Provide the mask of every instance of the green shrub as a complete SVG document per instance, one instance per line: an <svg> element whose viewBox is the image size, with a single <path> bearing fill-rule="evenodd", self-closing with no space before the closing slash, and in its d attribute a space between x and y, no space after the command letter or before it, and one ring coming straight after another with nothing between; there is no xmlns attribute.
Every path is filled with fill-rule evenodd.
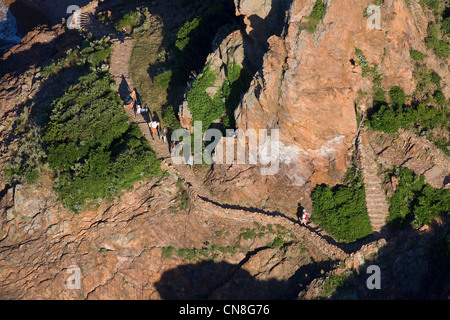
<svg viewBox="0 0 450 320"><path fill-rule="evenodd" d="M426 55L416 50L412 49L410 52L410 55L412 59L418 61L423 60L426 56Z"/></svg>
<svg viewBox="0 0 450 320"><path fill-rule="evenodd" d="M321 0L317 0L310 14L307 18L307 22L305 22L301 23L299 27L301 31L302 30L305 29L312 33L316 30L317 26L323 18L325 14L326 8L325 3Z"/></svg>
<svg viewBox="0 0 450 320"><path fill-rule="evenodd" d="M424 2L428 7L434 11L437 11L439 8L439 4L440 6L439 0L424 0Z"/></svg>
<svg viewBox="0 0 450 320"><path fill-rule="evenodd" d="M181 125L179 121L176 116L175 112L172 106L168 106L162 110L162 118L163 126L166 126L172 130L175 130L181 128Z"/></svg>
<svg viewBox="0 0 450 320"><path fill-rule="evenodd" d="M387 220L392 227L397 228L403 228L410 226L419 227L429 223L438 215L443 213L447 213L450 206L450 190L443 189L434 189L424 182L424 177L416 175L414 172L406 168L401 167L388 172L388 176L397 176L399 183L394 194L389 200L390 206L390 213Z"/></svg>
<svg viewBox="0 0 450 320"><path fill-rule="evenodd" d="M355 53L357 56L356 61L357 65L361 66L362 70L362 73L363 77L367 76L367 74L372 73L376 73L377 69L376 67L370 67L368 61L363 52L363 51L356 47L355 48Z"/></svg>
<svg viewBox="0 0 450 320"><path fill-rule="evenodd" d="M53 101L52 105L53 109L43 139L46 144L49 167L55 171L57 175L56 189L66 207L74 212L78 212L90 203L94 203L99 198L110 198L118 195L121 190L130 188L134 182L160 173L160 167L156 156L149 146L136 124L132 124L124 111L117 93L111 90L112 80L110 76L103 73L93 73L80 78L78 83L72 86L60 97Z"/></svg>
<svg viewBox="0 0 450 320"><path fill-rule="evenodd" d="M104 62L106 62L108 58L112 51L113 50L109 47L105 48L99 47L101 48L97 48L97 50L88 55L86 59L90 66L90 67L94 69L98 67Z"/></svg>
<svg viewBox="0 0 450 320"><path fill-rule="evenodd" d="M66 51L64 56L58 59L54 59L42 68L42 77L45 79L53 75L55 75L64 69L69 67L76 66L83 68L84 67L88 67L93 70L99 67L104 62L106 62L112 50L111 47L111 42L105 38L103 39L96 39L85 37L85 38L79 37L72 46L76 49L71 48Z"/></svg>
<svg viewBox="0 0 450 320"><path fill-rule="evenodd" d="M400 87L395 86L390 89L390 105L383 102L379 102L378 106L374 106L375 112L369 113L367 124L372 129L389 133L395 133L400 128L408 129L412 128L416 128L422 131L431 130L440 127L448 128L447 108L443 107L446 102L446 98L440 90L436 90L433 96L433 99L439 107L435 107L424 102L416 102L412 105L405 105L406 97L403 91ZM424 67L419 67L416 73L416 78L418 83L415 95L423 95L425 90L429 90L440 87L440 78L437 73Z"/></svg>
<svg viewBox="0 0 450 320"><path fill-rule="evenodd" d="M202 20L201 16L197 16L192 19L193 20L188 21L181 27L177 33L177 39L175 42L175 46L182 52L191 41L192 40L191 38L195 32L196 30L198 33L198 29L200 25Z"/></svg>
<svg viewBox="0 0 450 320"><path fill-rule="evenodd" d="M427 36L425 40L427 50L431 50L439 57L444 59L447 58L449 51L449 44L445 41L439 39L440 32L440 28L439 24L430 24L427 29Z"/></svg>
<svg viewBox="0 0 450 320"><path fill-rule="evenodd" d="M446 102L446 98L442 91L438 90L434 93L434 95L433 96L437 104L441 107L443 107L444 106Z"/></svg>
<svg viewBox="0 0 450 320"><path fill-rule="evenodd" d="M334 274L328 277L324 283L321 295L325 297L328 297L339 289L345 287L347 280L351 274L350 272L344 272L346 273L338 274Z"/></svg>
<svg viewBox="0 0 450 320"><path fill-rule="evenodd" d="M432 92L440 89L441 83L441 77L434 71L428 68L424 65L418 65L414 71L414 77L417 83L416 89L414 93L414 97L418 100L423 99L427 99L427 96L430 96Z"/></svg>
<svg viewBox="0 0 450 320"><path fill-rule="evenodd" d="M170 247L164 247L162 248L162 252L161 254L163 258L167 259L171 259L172 257L172 255L175 249L173 246L168 246Z"/></svg>
<svg viewBox="0 0 450 320"><path fill-rule="evenodd" d="M391 102L393 105L397 107L402 106L404 105L406 101L406 97L404 92L402 88L398 86L393 86L395 87L391 87L390 91L389 91Z"/></svg>
<svg viewBox="0 0 450 320"><path fill-rule="evenodd" d="M123 27L135 27L139 25L141 18L141 13L137 11L127 13L117 22L116 26L116 30L121 32Z"/></svg>
<svg viewBox="0 0 450 320"><path fill-rule="evenodd" d="M447 112L445 108L438 109L432 106L428 106L426 103L421 103L416 106L405 106L393 107L386 105L382 105L380 109L368 117L368 126L375 130L389 133L393 133L397 132L399 128L409 129L410 128L418 128L422 130L430 130L441 126L448 127Z"/></svg>
<svg viewBox="0 0 450 320"><path fill-rule="evenodd" d="M227 76L222 86L212 98L206 91L207 88L215 86L216 75L207 65L202 73L194 82L188 94L188 105L194 121L203 121L203 131L207 130L212 122L226 114L224 123L226 128L232 127L234 118L233 114L242 93L247 89L250 82L250 78L246 72L236 63L230 63L227 68Z"/></svg>
<svg viewBox="0 0 450 320"><path fill-rule="evenodd" d="M431 71L431 75L430 73L431 78L432 79L430 79L432 83L440 87L440 84L441 78L435 71Z"/></svg>
<svg viewBox="0 0 450 320"><path fill-rule="evenodd" d="M355 167L347 169L346 185L341 185L331 188L323 184L316 187L311 196L313 203L313 213L310 218L327 232L339 241L350 242L360 239L372 233L372 230L366 207L365 192L361 174Z"/></svg>
<svg viewBox="0 0 450 320"><path fill-rule="evenodd" d="M25 182L32 183L36 182L40 175L41 167L45 162L47 156L44 149L41 137L41 131L39 127L35 125L33 121L27 117L21 116L19 120L22 124L23 128L16 132L16 133L20 139L20 143L18 148L11 158L10 162L5 164L4 173L8 179L13 183L18 182Z"/></svg>
<svg viewBox="0 0 450 320"><path fill-rule="evenodd" d="M170 70L168 70L156 76L153 81L154 81L155 86L160 90L163 91L167 91L170 85L172 78L172 71Z"/></svg>
<svg viewBox="0 0 450 320"><path fill-rule="evenodd" d="M450 16L445 18L444 18L441 25L441 29L444 35L449 36L450 36ZM448 9L449 10L450 12L450 9Z"/></svg>
<svg viewBox="0 0 450 320"><path fill-rule="evenodd" d="M326 9L325 3L321 0L317 0L313 8L313 9L308 18L314 20L321 20L323 17L325 13Z"/></svg>
<svg viewBox="0 0 450 320"><path fill-rule="evenodd" d="M211 44L218 31L221 26L231 23L236 19L234 13L234 6L227 2L220 0L211 0L209 1L194 1L193 5L196 9L189 19L179 28L176 34L172 51L170 55L171 59L171 66L174 73L174 79L184 86L186 78L192 70L198 70L204 65L205 59L211 51Z"/></svg>

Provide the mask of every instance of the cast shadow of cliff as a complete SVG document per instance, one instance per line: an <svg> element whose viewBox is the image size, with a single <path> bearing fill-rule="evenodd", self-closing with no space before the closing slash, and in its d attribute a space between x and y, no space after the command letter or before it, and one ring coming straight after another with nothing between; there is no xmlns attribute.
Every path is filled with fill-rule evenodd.
<svg viewBox="0 0 450 320"><path fill-rule="evenodd" d="M61 51L60 48L65 47L76 37L76 31L66 31L48 41L36 42L27 49L9 54L8 51L3 52L3 55L0 51L0 73L0 77L9 74L14 77L22 73L33 66L41 66L49 59L53 57ZM50 32L50 28L46 30Z"/></svg>
<svg viewBox="0 0 450 320"><path fill-rule="evenodd" d="M168 62L149 65L147 72L152 79L170 69L172 73L167 92L167 102L161 109L173 108L174 112L178 114L178 107L186 97L187 93L195 78L191 74L200 74L205 64L207 56L216 49L219 44L231 33L239 29L244 40L244 66L248 75L240 75L241 83L230 93L237 98L232 100L232 105L227 105L227 113L234 118L234 112L242 95L247 91L251 80L258 70L262 68L264 56L268 49L267 40L273 35L282 37L286 28L285 13L294 0L285 0L273 1L269 14L263 19L255 15L248 17L252 24L256 26L250 34L250 36L246 34L243 16L236 17L234 1L230 0L223 1L209 1L210 7L207 6L206 15L210 14L207 25L193 30L189 34L190 41L184 44L181 50L175 44L174 29L182 27L184 22L190 21L197 13L194 12L193 16L186 15L185 21L177 25L173 24L170 17L164 10L164 6L155 6L150 8L151 13L160 17L163 23L163 47L170 52ZM224 10L216 10L217 2L222 6ZM232 121L231 126L234 126L234 121Z"/></svg>
<svg viewBox="0 0 450 320"><path fill-rule="evenodd" d="M9 9L13 15L17 22L18 30L20 34L24 35L28 32L32 30L36 27L40 25L52 25L50 19L41 11L35 8L28 5L25 1L21 0L16 0L10 4Z"/></svg>
<svg viewBox="0 0 450 320"><path fill-rule="evenodd" d="M308 285L316 276L320 274L320 270L327 270L331 268L332 263L310 263L299 268L291 277L286 280L277 280L273 278L266 280L259 280L241 267L247 261L251 254L247 254L247 258L238 264L232 264L225 262L221 262L205 261L194 264L183 265L167 271L162 276L155 286L162 299L167 300L287 300L296 299L300 291Z"/></svg>
<svg viewBox="0 0 450 320"><path fill-rule="evenodd" d="M450 295L450 226L448 214L443 214L432 222L427 231L422 231L411 228L398 231L387 242L374 257L368 259L358 268L358 272L353 271L329 298L333 300L346 300L350 299L371 300L448 300ZM369 289L368 284L376 285L375 271L368 270L369 266L379 266L379 288Z"/></svg>
<svg viewBox="0 0 450 320"><path fill-rule="evenodd" d="M283 39L287 32L288 22L286 19L286 13L292 5L293 0L279 0L272 2L271 10L265 18L262 18L257 15L251 15L247 18L253 28L248 34L243 31L247 28L242 19L240 28L244 41L244 48L247 66L252 76L262 68L263 64L263 59L269 48L268 39L274 35Z"/></svg>
<svg viewBox="0 0 450 320"><path fill-rule="evenodd" d="M183 265L164 272L155 286L162 299L169 300L288 300L303 297L304 289L314 283L313 288L309 295L314 291L313 298L331 300L447 300L450 294L450 243L448 215L443 223L433 223L429 233L424 234L417 230L405 230L389 240L385 246L381 248L375 258L367 260L355 270L348 272L346 277L339 279L343 274L335 274L323 282L314 280L326 278L328 272L335 270L336 261L314 262L302 266L288 279L279 281L272 278L265 280L258 279L241 267L251 258L252 253L248 253L245 259L238 264L208 261ZM369 278L375 273L367 273L368 267L373 265L380 267L380 289L369 289L368 284L377 284Z"/></svg>

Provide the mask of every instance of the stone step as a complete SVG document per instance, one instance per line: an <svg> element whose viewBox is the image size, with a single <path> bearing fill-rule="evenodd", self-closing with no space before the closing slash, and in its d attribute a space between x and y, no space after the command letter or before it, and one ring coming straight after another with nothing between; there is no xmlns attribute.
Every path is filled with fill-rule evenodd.
<svg viewBox="0 0 450 320"><path fill-rule="evenodd" d="M383 216L387 216L388 214L388 208L384 207L375 207L373 208L367 208L367 211L369 215Z"/></svg>
<svg viewBox="0 0 450 320"><path fill-rule="evenodd" d="M367 198L366 196L366 204L369 205L386 204L384 205L388 206L388 202L383 197L373 198L375 197Z"/></svg>
<svg viewBox="0 0 450 320"><path fill-rule="evenodd" d="M385 214L381 213L370 213L369 211L369 217L376 219L384 219L382 220L386 219L387 216Z"/></svg>

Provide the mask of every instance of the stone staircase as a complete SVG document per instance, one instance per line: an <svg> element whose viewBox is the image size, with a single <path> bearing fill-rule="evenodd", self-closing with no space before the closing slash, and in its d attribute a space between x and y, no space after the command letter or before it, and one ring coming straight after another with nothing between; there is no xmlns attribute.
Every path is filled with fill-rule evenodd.
<svg viewBox="0 0 450 320"><path fill-rule="evenodd" d="M362 169L363 180L365 185L366 205L373 231L376 233L381 233L386 223L386 219L389 214L389 207L385 193L382 187L382 179L378 175L378 167L374 151L370 145L365 129L363 129L359 139L359 149L358 147L360 162Z"/></svg>

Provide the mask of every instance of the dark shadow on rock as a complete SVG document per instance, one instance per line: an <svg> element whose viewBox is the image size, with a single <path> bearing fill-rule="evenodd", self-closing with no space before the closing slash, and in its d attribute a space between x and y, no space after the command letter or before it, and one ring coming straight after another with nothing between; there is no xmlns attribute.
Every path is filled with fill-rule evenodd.
<svg viewBox="0 0 450 320"><path fill-rule="evenodd" d="M247 254L246 258L238 264L232 264L225 262L202 261L198 263L183 265L167 271L162 275L160 279L155 285L162 299L167 300L281 300L296 299L300 291L308 285L316 276L320 275L320 270L327 270L331 267L332 263L311 263L301 266L289 279L280 281L275 279L263 280L258 280L242 267L249 259L255 253L266 248L259 248Z"/></svg>
<svg viewBox="0 0 450 320"><path fill-rule="evenodd" d="M360 267L359 272L352 273L330 298L338 300L349 299L380 300L447 300L450 296L450 226L448 214L444 214L436 219L425 233L415 229L409 229L397 232L395 236L387 240L387 244L379 250L378 254L372 260L368 260ZM378 266L380 273L380 288L369 289L368 284L376 285L374 270L368 273L368 266Z"/></svg>
<svg viewBox="0 0 450 320"><path fill-rule="evenodd" d="M363 246L374 241L378 240L381 236L386 234L383 229L382 234L375 233L351 243L345 243L339 242L332 237L328 235L323 233L319 227L314 227L309 224L301 226L303 227L309 230L309 231L318 235L332 245L333 245L344 251L345 253L349 254L359 250ZM215 201L202 196L198 197L204 201L209 202L215 205L224 209L240 210L245 211L251 213L258 213L273 217L278 216L283 218L290 222L295 224L300 225L300 221L292 216L289 216L277 211L269 211L265 210L255 207L247 207L239 205L219 203Z"/></svg>
<svg viewBox="0 0 450 320"><path fill-rule="evenodd" d="M124 75L122 75L120 84L119 85L119 89L118 89L121 100L123 101L131 92L132 91Z"/></svg>
<svg viewBox="0 0 450 320"><path fill-rule="evenodd" d="M447 185L450 184L450 175L448 175L444 178L444 182L443 183L445 187Z"/></svg>
<svg viewBox="0 0 450 320"><path fill-rule="evenodd" d="M303 211L306 209L300 204L302 203L298 203L298 206L296 214L297 219L300 220L302 219Z"/></svg>
<svg viewBox="0 0 450 320"><path fill-rule="evenodd" d="M16 76L33 66L41 66L51 58L54 58L57 54L62 53L60 49L64 47L73 40L72 36L77 37L76 32L67 31L47 42L35 42L29 49L11 53L5 50L2 60L0 60L0 78L9 73L11 76ZM49 32L54 32L48 29Z"/></svg>
<svg viewBox="0 0 450 320"><path fill-rule="evenodd" d="M256 15L249 16L248 19L253 27L253 29L248 36L243 30L245 30L245 25L241 20L241 28L244 39L244 49L245 51L246 63L252 76L262 68L264 55L265 55L268 49L268 44L267 40L272 36L284 37L288 24L286 20L286 12L292 4L294 0L279 0L277 1L273 1L271 10L267 16L263 19Z"/></svg>
<svg viewBox="0 0 450 320"><path fill-rule="evenodd" d="M17 22L18 30L22 35L24 35L36 27L40 25L52 25L52 23L48 17L40 10L36 8L31 6L22 0L16 0L10 5L9 9L15 18Z"/></svg>

